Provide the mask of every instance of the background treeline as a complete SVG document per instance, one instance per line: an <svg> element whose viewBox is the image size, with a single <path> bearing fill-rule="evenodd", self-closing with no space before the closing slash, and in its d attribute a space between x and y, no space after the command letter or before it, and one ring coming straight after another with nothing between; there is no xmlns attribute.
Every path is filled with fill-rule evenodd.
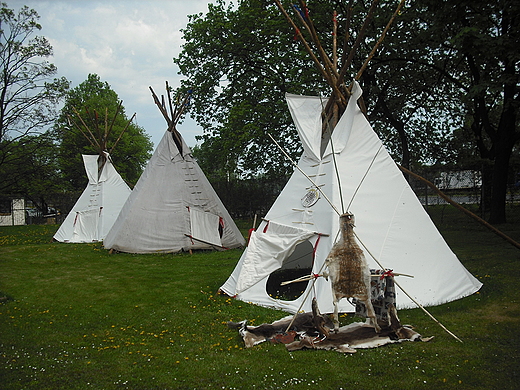
<svg viewBox="0 0 520 390"><path fill-rule="evenodd" d="M455 2L440 0L409 0L404 6L360 80L369 120L397 163L434 181L440 173L456 170L478 171L481 175L480 204L490 222L499 223L506 221L506 203L513 198L520 179L520 75L520 2L510 0L463 0ZM173 59L185 79L176 92L182 94L193 89L189 112L203 130L193 154L232 214L239 216L261 214L270 206L293 168L268 137L269 132L295 161L302 151L284 99L286 93L330 96L329 88L274 2L263 0L242 0L232 5L216 0L206 14L192 15L183 33L185 43L178 57ZM61 200L82 191L87 183L80 154L97 152L78 129L88 127L101 136L106 116L111 118L120 103L117 93L94 73L72 90L70 84L47 59L52 55L52 48L46 38L37 35L39 29L37 11L26 8L11 10L3 3L0 9L2 77L0 83L0 190L1 198L24 197L45 215L51 207L66 213L69 202ZM321 0L299 5L313 20L324 48L332 53L332 11L338 11L338 56L349 55L372 2ZM131 185L137 181L153 149L145 129L132 124L123 135L113 155L116 168ZM379 1L345 79L348 84L361 66L396 7L396 1ZM122 106L106 144L112 144L130 117ZM281 1L295 19L296 12L289 1Z"/></svg>

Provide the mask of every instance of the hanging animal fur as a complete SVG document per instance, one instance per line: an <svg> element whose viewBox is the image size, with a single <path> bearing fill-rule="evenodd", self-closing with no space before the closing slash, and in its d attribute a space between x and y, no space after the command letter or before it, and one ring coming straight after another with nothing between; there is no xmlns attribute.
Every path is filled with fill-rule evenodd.
<svg viewBox="0 0 520 390"><path fill-rule="evenodd" d="M371 320L373 325L377 332L380 330L371 301L370 288L370 271L362 250L358 245L354 236L353 229L355 225L354 215L348 212L340 216L340 223L341 237L332 248L325 262L328 269L323 275L331 278L331 283L333 292L334 308L334 330L337 332L339 328L338 311L338 302L343 298L356 298L363 302L367 308L367 315Z"/></svg>

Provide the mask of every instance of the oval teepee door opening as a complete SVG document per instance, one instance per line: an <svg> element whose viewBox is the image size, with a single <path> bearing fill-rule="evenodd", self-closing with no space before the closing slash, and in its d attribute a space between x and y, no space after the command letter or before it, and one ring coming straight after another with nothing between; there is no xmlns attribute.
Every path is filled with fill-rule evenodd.
<svg viewBox="0 0 520 390"><path fill-rule="evenodd" d="M301 277L310 275L312 271L313 259L313 245L308 241L304 241L296 246L294 252L287 258L284 261L281 268L271 273L267 281L266 288L268 295L274 298L289 301L294 300L303 294L309 281L304 281L281 285L282 283L294 280Z"/></svg>

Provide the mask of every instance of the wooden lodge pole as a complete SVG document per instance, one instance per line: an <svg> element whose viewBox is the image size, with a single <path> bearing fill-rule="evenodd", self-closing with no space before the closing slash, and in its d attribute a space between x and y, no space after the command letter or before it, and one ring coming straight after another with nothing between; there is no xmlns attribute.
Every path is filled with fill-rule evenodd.
<svg viewBox="0 0 520 390"><path fill-rule="evenodd" d="M445 194L431 182L423 177L413 172L402 166L398 165L399 168L405 173L423 182L442 198L447 202L455 207L493 232L520 250L520 243L514 240L484 220L461 205L453 200Z"/></svg>

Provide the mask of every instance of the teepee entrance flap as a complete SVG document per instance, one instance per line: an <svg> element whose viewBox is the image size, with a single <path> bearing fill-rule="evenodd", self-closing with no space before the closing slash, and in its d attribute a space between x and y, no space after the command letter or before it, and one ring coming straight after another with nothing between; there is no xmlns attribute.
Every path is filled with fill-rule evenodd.
<svg viewBox="0 0 520 390"><path fill-rule="evenodd" d="M274 222L269 222L262 231L257 231L252 233L248 246L244 255L241 270L237 278L238 281L235 293L239 294L281 267L284 260L292 254L298 244L313 236L314 232ZM268 252L270 256L265 256Z"/></svg>
<svg viewBox="0 0 520 390"><path fill-rule="evenodd" d="M99 233L98 229L101 211L103 209L97 208L93 209L89 209L81 211L77 211L75 216L73 234L71 242L93 242L99 240Z"/></svg>
<svg viewBox="0 0 520 390"><path fill-rule="evenodd" d="M219 216L209 212L200 211L192 207L189 209L191 230L191 235L194 239L221 247L222 245L221 238L219 231L221 219Z"/></svg>

